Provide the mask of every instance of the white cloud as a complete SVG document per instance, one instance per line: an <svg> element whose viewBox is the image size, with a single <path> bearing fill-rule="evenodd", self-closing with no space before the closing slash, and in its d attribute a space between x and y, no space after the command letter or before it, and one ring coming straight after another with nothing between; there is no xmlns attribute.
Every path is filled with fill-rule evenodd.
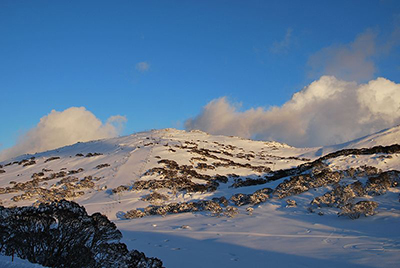
<svg viewBox="0 0 400 268"><path fill-rule="evenodd" d="M73 144L79 141L83 142L91 140L114 137L119 135L127 118L118 115L110 117L104 125L94 114L82 107L72 107L60 112L52 110L51 113L41 118L39 123L25 134L20 137L16 145L10 148L5 150L0 153L0 159L5 159L27 153L32 153L44 151L68 145Z"/></svg>
<svg viewBox="0 0 400 268"><path fill-rule="evenodd" d="M324 48L314 54L309 58L308 65L311 67L310 76L332 75L341 79L352 81L366 81L372 78L377 68L373 60L378 52L376 43L377 33L371 30L367 30L367 31L357 36L354 41L348 44L334 45Z"/></svg>
<svg viewBox="0 0 400 268"><path fill-rule="evenodd" d="M140 71L141 72L145 72L149 70L150 69L150 65L149 63L144 61L145 62L140 62L136 64L136 70Z"/></svg>
<svg viewBox="0 0 400 268"><path fill-rule="evenodd" d="M281 53L287 52L291 43L292 32L293 32L292 28L288 28L285 35L283 40L279 41L280 42L275 41L270 49L271 52L276 54Z"/></svg>
<svg viewBox="0 0 400 268"><path fill-rule="evenodd" d="M184 126L188 129L199 129L213 134L234 135L249 138L253 138L265 140L275 140L298 146L313 146L328 145L340 143L387 128L400 123L400 85L383 78L379 78L368 83L362 84L340 80L332 76L323 76L295 94L290 100L280 107L275 106L268 109L260 108L239 111L239 106L229 103L225 97L213 100L203 108L202 112L196 117L186 121Z"/></svg>

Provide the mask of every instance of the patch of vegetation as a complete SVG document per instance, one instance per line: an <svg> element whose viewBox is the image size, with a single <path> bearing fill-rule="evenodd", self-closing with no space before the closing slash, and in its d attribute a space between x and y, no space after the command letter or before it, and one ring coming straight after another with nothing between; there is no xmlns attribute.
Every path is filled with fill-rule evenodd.
<svg viewBox="0 0 400 268"><path fill-rule="evenodd" d="M123 235L110 220L99 212L89 216L84 208L73 202L62 200L48 204L42 204L38 207L21 207L7 208L0 206L0 253L8 256L15 255L30 262L52 267L152 267L157 268L162 267L162 261L156 258L148 258L141 252L135 250L129 251L124 243L119 242Z"/></svg>

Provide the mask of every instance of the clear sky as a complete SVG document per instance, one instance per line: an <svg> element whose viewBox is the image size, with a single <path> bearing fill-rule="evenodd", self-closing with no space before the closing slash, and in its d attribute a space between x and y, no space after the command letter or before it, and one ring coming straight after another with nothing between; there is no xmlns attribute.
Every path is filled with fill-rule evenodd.
<svg viewBox="0 0 400 268"><path fill-rule="evenodd" d="M327 70L326 66L315 64L310 59L324 49L345 46L354 42L359 34L373 32L374 44L383 48L366 56L373 64L373 70L353 79L362 82L381 76L397 83L400 83L399 48L395 35L400 22L400 1L393 0L327 1L227 1L217 0L205 1L44 1L0 0L0 113L1 117L0 140L3 149L13 145L19 135L34 127L41 118L53 110L62 111L70 107L84 107L104 122L111 116L119 114L128 118L123 133L128 134L138 131L170 127L183 128L184 121L199 114L203 106L212 100L225 96L231 101L243 104L242 108L279 106L289 100L293 94L320 77Z"/></svg>

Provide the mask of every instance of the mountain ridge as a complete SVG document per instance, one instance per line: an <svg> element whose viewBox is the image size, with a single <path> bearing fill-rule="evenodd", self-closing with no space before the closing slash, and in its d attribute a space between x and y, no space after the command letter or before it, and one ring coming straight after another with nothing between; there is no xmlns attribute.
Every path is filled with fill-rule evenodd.
<svg viewBox="0 0 400 268"><path fill-rule="evenodd" d="M201 240L209 257L200 261L192 267L212 266L221 258L232 267L241 267L246 263L252 263L254 268L262 260L255 252L245 255L236 250L232 250L232 245L263 250L266 244L272 245L275 252L328 259L325 250L334 251L346 262L338 261L345 267L352 267L356 264L377 267L384 261L389 264L395 264L398 260L400 235L395 227L400 216L399 194L400 154L395 151L379 153L370 150L365 154L350 153L334 155L330 158L315 162L320 157L316 154L321 148L297 148L274 142L253 141L246 139L209 134L199 131L186 131L170 129L164 129L137 133L122 137L80 143L32 155L20 156L12 160L1 162L0 171L0 205L9 206L35 205L64 198L77 202L85 207L89 213L100 212L113 221L124 234L126 244L151 256L158 256L167 266L182 266L178 259L185 260L185 265L191 263L190 258L200 258L194 241ZM391 131L387 130L350 142L347 146L363 146L370 141L386 143L396 142L398 126ZM385 248L391 248L374 259L364 251L357 248L347 251L355 243L371 250L379 243L385 243ZM292 248L292 244L305 238L313 242L302 248ZM350 217L361 217L356 221L337 217L337 213ZM358 229L368 235L362 236L352 230ZM216 252L214 240L222 243ZM350 255L357 258L351 262L347 262ZM328 243L332 237L336 237L336 243ZM196 238L193 242L185 243L189 238ZM382 230L375 230L378 223ZM313 260L306 263L316 265ZM272 180L274 174L281 174ZM307 168L298 169L299 165Z"/></svg>

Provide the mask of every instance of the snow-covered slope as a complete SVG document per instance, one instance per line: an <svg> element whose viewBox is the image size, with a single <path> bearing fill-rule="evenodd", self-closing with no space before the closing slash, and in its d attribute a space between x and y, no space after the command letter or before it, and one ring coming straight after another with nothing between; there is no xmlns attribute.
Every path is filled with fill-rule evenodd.
<svg viewBox="0 0 400 268"><path fill-rule="evenodd" d="M304 157L317 157L333 152L344 149L357 148L370 148L376 146L386 146L394 144L400 144L400 126L395 126L395 127L382 130L376 133L359 138L345 143L329 146L325 146L305 154Z"/></svg>
<svg viewBox="0 0 400 268"><path fill-rule="evenodd" d="M363 137L347 143L341 145L342 148L368 148L380 145L385 146L385 145L400 144L400 126L395 126L395 127L387 129L385 129L376 133Z"/></svg>
<svg viewBox="0 0 400 268"><path fill-rule="evenodd" d="M398 143L398 127L333 148L296 148L276 142L252 141L236 137L216 136L199 131L188 132L172 129L157 130L139 133L124 137L81 143L33 155L23 156L0 163L0 198L3 206L21 206L65 198L85 206L89 213L100 211L114 221L123 233L126 245L163 260L166 267L242 267L246 265L253 267L277 266L288 267L366 267L394 267L400 260L400 232L397 227L400 219L399 189L389 187L382 196L356 196L353 201L370 200L378 201L377 215L353 221L335 214L340 211L337 207L312 207L309 202L333 189L334 183L319 182L318 166L300 173L311 181L302 184L301 179L287 189L297 194L285 194L284 180L295 173L283 175L275 170L294 168L315 160L321 155L338 149L367 147ZM385 171L396 169L400 170L400 153L388 154L344 155L323 161L323 170L333 177L340 173L340 184L344 185L359 181L368 188L368 175L365 170L358 170L353 178L346 173L349 168L357 168L363 165L373 166ZM194 207L200 211L192 213L172 213L171 205L176 203ZM126 219L127 211L146 214L143 218ZM207 203L218 197L225 197L227 204ZM292 176L293 181L299 178Z"/></svg>

